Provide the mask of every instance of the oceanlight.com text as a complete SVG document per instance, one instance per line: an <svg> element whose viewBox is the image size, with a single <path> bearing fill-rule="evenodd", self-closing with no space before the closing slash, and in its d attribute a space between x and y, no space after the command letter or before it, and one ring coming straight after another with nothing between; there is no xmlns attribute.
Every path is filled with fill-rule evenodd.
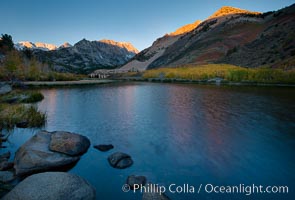
<svg viewBox="0 0 295 200"><path fill-rule="evenodd" d="M257 184L247 185L243 184L233 185L216 185L208 183L208 184L193 185L187 184L178 185L173 183L167 186L156 184L150 184L142 185L138 184L134 184L132 190L128 184L123 185L122 188L123 192L127 192L131 191L135 193L135 192L146 193L159 193L160 195L164 193L172 193L172 194L176 193L181 194L198 194L202 193L213 194L243 194L248 196L254 194L288 194L289 190L288 186L278 186L274 185L270 186L256 185Z"/></svg>

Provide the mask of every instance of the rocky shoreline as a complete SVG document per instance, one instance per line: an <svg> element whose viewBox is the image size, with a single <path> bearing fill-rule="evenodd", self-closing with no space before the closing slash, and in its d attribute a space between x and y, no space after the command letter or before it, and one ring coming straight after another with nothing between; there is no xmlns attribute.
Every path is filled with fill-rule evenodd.
<svg viewBox="0 0 295 200"><path fill-rule="evenodd" d="M22 145L17 150L13 159L13 162L9 161L12 153L8 152L0 155L0 196L4 200L20 200L24 199L31 200L71 199L76 200L93 200L97 198L95 188L83 178L67 172L71 168L77 164L83 154L87 153L90 146L90 140L86 137L80 134L63 131L59 131L49 132L44 130L38 132ZM131 156L125 153L118 151L109 155L107 159L111 167L121 170L132 166L134 162ZM145 186L148 182L146 176L136 175L131 175L127 177L125 185L128 185L129 189L136 190L135 185ZM152 193L143 192L142 199L147 200L161 199L165 200L169 200L169 197L156 191ZM112 144L101 144L99 145L93 145L93 148L98 150L103 154L115 148Z"/></svg>
<svg viewBox="0 0 295 200"><path fill-rule="evenodd" d="M16 151L13 162L9 162L10 155L10 151L0 155L0 164L1 168L0 175L0 182L3 184L9 184L15 180L17 181L26 178L22 181L3 198L6 199L21 199L19 197L26 197L26 195L32 195L25 199L47 199L46 192L42 193L42 184L45 184L44 180L48 184L56 185L57 178L51 178L56 175L57 177L66 176L60 181L65 181L66 177L68 180L65 182L72 182L71 187L75 186L80 187L81 183L91 186L87 183L80 180L83 178L65 173L64 174L51 174L46 179L46 173L41 172L56 171L67 171L72 166L76 164L84 153L86 153L90 145L90 141L87 137L74 133L59 131L52 132L40 131L33 136ZM91 194L84 193L78 194L79 198L70 198L73 199L95 199L95 189L89 189ZM68 187L63 185L57 185L56 188L51 188L49 194L55 194L61 187ZM36 181L31 181L31 179L38 179L40 183L36 185ZM38 191L33 197L31 190ZM88 198L82 198L84 194ZM41 179L37 178L39 176L44 178ZM53 196L49 199L53 199L55 196ZM34 188L30 187L35 184ZM56 197L60 197L58 193ZM63 191L61 194L66 192Z"/></svg>

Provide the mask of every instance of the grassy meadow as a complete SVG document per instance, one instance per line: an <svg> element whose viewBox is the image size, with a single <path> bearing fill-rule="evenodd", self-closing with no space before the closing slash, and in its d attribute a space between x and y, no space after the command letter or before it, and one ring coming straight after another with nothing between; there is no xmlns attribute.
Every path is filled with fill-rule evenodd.
<svg viewBox="0 0 295 200"><path fill-rule="evenodd" d="M257 68L245 68L227 64L208 64L206 65L186 65L174 68L163 68L148 70L143 73L142 77L146 79L168 79L185 80L198 81L207 80L218 77L231 82L246 82L269 83L278 83L295 84L295 69L290 70L278 69L273 69L265 67Z"/></svg>

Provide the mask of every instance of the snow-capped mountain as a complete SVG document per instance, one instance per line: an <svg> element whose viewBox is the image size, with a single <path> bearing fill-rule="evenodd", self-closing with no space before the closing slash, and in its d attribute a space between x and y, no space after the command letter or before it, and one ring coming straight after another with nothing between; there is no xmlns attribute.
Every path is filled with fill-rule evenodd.
<svg viewBox="0 0 295 200"><path fill-rule="evenodd" d="M55 70L60 71L71 72L75 72L86 73L91 72L97 69L106 68L115 68L123 65L133 57L138 51L131 43L125 42L118 42L111 40L90 41L85 39L83 39L72 46L72 45L66 43L60 46L58 49L50 51L34 51L35 56L41 61L51 63Z"/></svg>
<svg viewBox="0 0 295 200"><path fill-rule="evenodd" d="M64 48L68 48L73 46L67 42L65 42L65 43L59 46L58 49Z"/></svg>
<svg viewBox="0 0 295 200"><path fill-rule="evenodd" d="M58 47L56 45L50 44L39 42L34 43L32 42L26 41L22 41L20 42L19 42L15 44L15 48L18 50L21 50L25 48L41 50L46 51L56 50Z"/></svg>

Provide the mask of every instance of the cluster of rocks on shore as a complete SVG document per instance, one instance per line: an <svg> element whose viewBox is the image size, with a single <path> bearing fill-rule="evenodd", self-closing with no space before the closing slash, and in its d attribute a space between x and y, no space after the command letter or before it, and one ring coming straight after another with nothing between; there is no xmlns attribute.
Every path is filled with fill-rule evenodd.
<svg viewBox="0 0 295 200"><path fill-rule="evenodd" d="M96 199L95 189L85 180L79 176L64 172L51 172L54 171L65 171L79 161L80 157L87 151L90 145L90 141L87 137L74 133L59 131L54 132L40 131L19 148L15 154L14 161L9 163L10 153L8 152L0 156L0 166L2 171L0 171L0 181L3 185L11 182L15 179L20 179L25 178L9 192L2 199L10 199L19 200L23 199L34 200L47 199L45 200L58 199L75 199L92 200Z"/></svg>
<svg viewBox="0 0 295 200"><path fill-rule="evenodd" d="M0 189L0 197L7 193L3 198L5 200L11 200L9 199L20 200L24 199L31 200L50 200L56 199L91 200L96 199L96 195L95 188L89 184L86 180L76 175L65 172L76 164L84 153L86 153L90 146L90 142L88 138L79 134L62 131L49 132L45 131L40 131L32 137L17 150L13 162L9 161L11 156L9 151L0 156L0 184L3 186ZM107 160L112 167L118 169L124 169L130 167L134 162L129 154L121 152L116 152L109 155ZM126 182L133 191L135 183L144 186L147 182L146 176L129 175ZM158 193L145 194L144 192L143 197L144 200L154 199L165 200L170 198ZM100 151L107 152L115 147L111 144L102 144L93 146ZM15 181L23 179L15 187ZM3 191L6 185L8 185L7 191Z"/></svg>

